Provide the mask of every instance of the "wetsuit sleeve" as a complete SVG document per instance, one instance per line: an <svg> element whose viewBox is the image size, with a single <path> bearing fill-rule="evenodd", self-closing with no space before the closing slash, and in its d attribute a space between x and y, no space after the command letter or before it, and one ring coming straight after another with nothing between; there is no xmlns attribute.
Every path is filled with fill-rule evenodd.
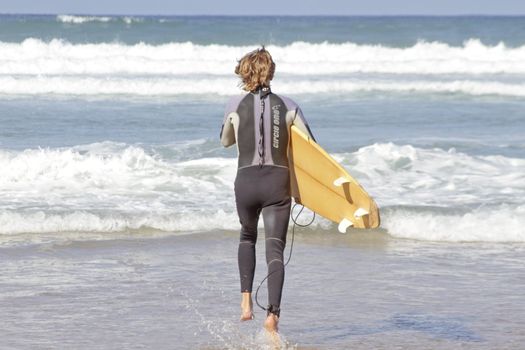
<svg viewBox="0 0 525 350"><path fill-rule="evenodd" d="M233 120L236 115L235 110L232 110L232 100L226 107L224 115L222 127L221 126L220 138L221 142L224 147L228 147L236 143L235 131L234 124Z"/></svg>
<svg viewBox="0 0 525 350"><path fill-rule="evenodd" d="M300 108L296 106L296 108L293 121L293 125L295 125L302 131L308 135L316 142L316 140L312 133L306 120Z"/></svg>

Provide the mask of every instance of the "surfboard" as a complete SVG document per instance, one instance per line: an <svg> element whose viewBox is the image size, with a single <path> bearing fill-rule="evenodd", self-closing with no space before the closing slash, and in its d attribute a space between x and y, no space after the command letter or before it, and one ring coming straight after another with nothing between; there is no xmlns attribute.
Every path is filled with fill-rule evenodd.
<svg viewBox="0 0 525 350"><path fill-rule="evenodd" d="M380 224L380 217L378 208L374 200L352 176L320 146L296 126L292 125L290 141L290 154L291 192L296 201L318 214L338 224L338 230L344 233L348 227L361 228L377 228Z"/></svg>

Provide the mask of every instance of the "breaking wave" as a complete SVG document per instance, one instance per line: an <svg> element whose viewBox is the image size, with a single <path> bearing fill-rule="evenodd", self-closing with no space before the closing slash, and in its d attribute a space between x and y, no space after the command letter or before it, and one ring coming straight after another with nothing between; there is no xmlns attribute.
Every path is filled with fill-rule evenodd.
<svg viewBox="0 0 525 350"><path fill-rule="evenodd" d="M511 48L502 43L495 46L487 46L476 39L472 39L457 47L438 42L421 42L406 48L397 48L379 45L362 45L351 43L338 44L297 42L284 46L268 46L278 65L277 71L281 74L311 75L365 73L416 74L434 75L443 74L525 74L525 46ZM0 42L0 74L195 74L230 75L237 60L253 46L200 45L189 42L154 45L143 43L128 45L117 43L73 44L56 38L48 42L37 39L29 38L20 43L12 43ZM112 20L112 17L93 17L102 20Z"/></svg>
<svg viewBox="0 0 525 350"><path fill-rule="evenodd" d="M47 42L29 38L20 43L0 42L0 94L7 95L19 94L102 95L140 95L144 96L194 94L232 95L239 93L238 82L231 72L236 60L253 47L217 45L199 45L189 42L154 45L143 43L128 45L118 43L74 44L56 39ZM458 48L437 42L422 42L408 48L396 48L378 45L341 44L296 42L285 46L268 46L278 63L278 72L287 79L276 79L274 85L282 93L304 94L311 93L400 92L436 93L525 97L525 85L522 78L525 73L525 46L510 49L504 45L486 46L478 40L470 40ZM113 20L113 17L93 17L97 20ZM87 20L81 16L78 21Z"/></svg>
<svg viewBox="0 0 525 350"><path fill-rule="evenodd" d="M146 78L94 77L32 76L30 77L0 77L0 94L11 95L36 95L47 94L83 96L101 96L124 95L152 96L199 95L215 95L230 96L240 93L236 78L176 78L156 77ZM332 93L336 94L377 92L394 93L461 94L475 96L491 95L496 96L525 97L525 84L518 84L495 82L484 82L468 80L446 81L385 81L356 79L346 80L334 78L313 81L302 79L296 79L292 82L278 81L272 85L282 94L301 94Z"/></svg>
<svg viewBox="0 0 525 350"><path fill-rule="evenodd" d="M233 184L236 168L235 158L210 157L196 153L188 160L180 157L180 150L195 146L195 140L188 144L168 145L147 149L140 146L109 142L66 148L44 149L30 149L23 151L0 150L0 168L11 170L0 173L0 234L59 232L118 232L147 229L174 232L185 232L220 229L237 230L238 225L233 196ZM451 150L417 148L413 146L385 143L366 146L354 152L334 155L361 183L376 200L382 209L383 228L392 236L422 240L449 241L470 241L525 242L525 207L522 200L525 196L525 159L511 158L500 156L474 156ZM322 230L336 228L321 221L313 227Z"/></svg>
<svg viewBox="0 0 525 350"><path fill-rule="evenodd" d="M462 242L525 242L525 205L510 205L504 204L482 207L469 211L438 208L404 208L386 209L383 213L383 226L393 237L431 241Z"/></svg>
<svg viewBox="0 0 525 350"><path fill-rule="evenodd" d="M108 22L121 20L127 24L130 24L134 22L142 22L141 18L132 17L124 16L115 17L107 16L91 16L69 15L57 15L56 19L57 22L73 24L80 24L92 22Z"/></svg>

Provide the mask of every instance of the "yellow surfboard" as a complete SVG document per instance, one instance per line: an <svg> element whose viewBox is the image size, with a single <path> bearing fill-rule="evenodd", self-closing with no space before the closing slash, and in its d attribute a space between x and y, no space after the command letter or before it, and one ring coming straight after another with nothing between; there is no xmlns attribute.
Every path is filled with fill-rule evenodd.
<svg viewBox="0 0 525 350"><path fill-rule="evenodd" d="M318 214L338 224L339 231L344 233L348 227L363 228L377 228L380 224L379 210L375 202L352 176L312 139L292 124L290 141L291 181L292 196L301 204Z"/></svg>

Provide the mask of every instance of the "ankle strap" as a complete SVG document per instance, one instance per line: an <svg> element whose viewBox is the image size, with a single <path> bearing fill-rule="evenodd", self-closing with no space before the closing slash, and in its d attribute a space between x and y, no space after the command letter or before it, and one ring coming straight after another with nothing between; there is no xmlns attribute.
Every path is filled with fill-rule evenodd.
<svg viewBox="0 0 525 350"><path fill-rule="evenodd" d="M267 310L267 317L271 313L278 317L280 317L280 308L276 306L272 305L268 305Z"/></svg>

